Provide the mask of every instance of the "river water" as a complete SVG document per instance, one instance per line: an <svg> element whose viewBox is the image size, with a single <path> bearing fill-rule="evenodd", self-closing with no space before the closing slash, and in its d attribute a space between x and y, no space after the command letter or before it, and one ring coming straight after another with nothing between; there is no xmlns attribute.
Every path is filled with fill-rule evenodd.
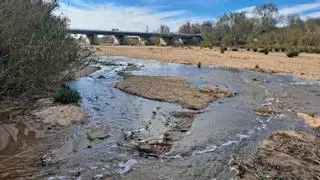
<svg viewBox="0 0 320 180"><path fill-rule="evenodd" d="M53 159L50 165L32 167L33 172L40 172L38 178L51 179L149 179L155 180L159 179L232 179L237 172L229 166L232 156L241 156L246 159L250 157L257 149L258 143L266 138L272 132L280 130L289 130L312 131L296 115L295 110L302 112L320 112L320 99L319 82L306 80L289 76L244 71L235 69L210 66L199 68L193 65L173 64L155 61L144 61L120 57L100 57L102 69L88 76L71 83L70 87L79 91L82 97L81 106L92 116L88 125L74 125L69 131L50 136L50 141L59 141L54 147L48 146L47 151L51 151L52 147L59 154L59 158ZM154 101L131 95L114 88L115 83L122 80L123 73L138 75L163 76L178 76L199 87L208 86L213 86L234 91L236 96L229 98L222 98L211 104L195 116L191 129L180 139L174 143L170 152L156 157L152 156L143 156L123 140L124 132L134 132L144 128L147 123L150 127L148 132L144 132L144 139L160 138L167 129L162 120L175 119L170 113L175 112L182 112L187 111L177 104ZM10 124L11 130L8 136L9 141L0 150L0 155L14 156L32 147L48 144L48 136L36 136L36 131L31 134L26 131L26 127L18 124ZM111 130L109 138L88 143L85 138L88 128L102 125L109 126ZM254 110L267 106L276 106L285 101L288 105L284 108L279 109L278 113L268 117L261 117L256 115ZM8 177L10 169L0 171L0 177ZM22 150L8 154L8 149L18 149ZM8 124L2 124L0 128L7 129ZM133 67L127 71L123 71L127 66ZM110 62L106 67L104 62ZM20 165L15 170L24 167ZM30 144L30 139L35 141Z"/></svg>

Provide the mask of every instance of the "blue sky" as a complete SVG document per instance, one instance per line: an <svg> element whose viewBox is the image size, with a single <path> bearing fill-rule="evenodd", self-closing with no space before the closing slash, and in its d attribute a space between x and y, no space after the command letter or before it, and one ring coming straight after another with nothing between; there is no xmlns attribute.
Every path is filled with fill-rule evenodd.
<svg viewBox="0 0 320 180"><path fill-rule="evenodd" d="M57 11L58 14L62 14L67 16L71 19L71 28L79 28L107 30L115 28L128 31L145 31L148 25L149 31L156 31L161 24L166 24L170 27L172 31L177 31L180 25L187 21L196 22L201 22L207 20L214 20L225 13L245 10L250 17L253 8L257 5L265 4L271 2L276 4L283 15L294 14L298 14L304 19L312 17L320 17L320 0L279 0L275 1L265 0L256 1L252 0L243 1L237 0L60 0L60 7Z"/></svg>

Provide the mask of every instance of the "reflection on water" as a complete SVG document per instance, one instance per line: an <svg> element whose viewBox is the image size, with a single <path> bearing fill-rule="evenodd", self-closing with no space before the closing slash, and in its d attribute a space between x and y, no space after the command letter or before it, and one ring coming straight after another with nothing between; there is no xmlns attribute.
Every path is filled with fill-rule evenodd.
<svg viewBox="0 0 320 180"><path fill-rule="evenodd" d="M60 165L60 168L55 170L51 177L61 176L81 177L85 179L91 177L119 177L119 173L123 179L227 179L232 178L234 174L229 167L229 163L233 155L240 155L247 157L254 153L259 142L264 139L273 131L289 129L309 131L302 121L298 121L295 113L288 111L284 108L278 115L270 117L259 117L253 112L264 104L275 104L292 92L297 89L291 85L305 82L309 84L310 88L318 88L318 82L305 80L288 76L283 76L236 70L227 68L205 67L199 69L192 65L182 65L153 61L142 61L124 58L110 57L104 57L103 61L111 61L122 66L106 66L88 77L84 77L71 83L71 87L78 90L82 97L82 106L90 115L92 119L88 125L80 125L74 126L71 134L67 137L65 142L76 141L85 134L89 127L100 125L107 125L111 127L111 138L91 142L90 147L72 151ZM176 121L168 115L172 112L183 111L180 105L163 102L153 101L127 94L113 87L115 83L122 79L121 72L127 65L132 63L140 67L127 73L139 75L164 76L182 76L188 81L200 87L207 85L230 89L237 92L237 96L230 98L224 98L210 105L200 114L196 115L191 128L183 137L174 143L171 152L159 158L141 158L138 153L123 145L123 132L142 130L147 125L150 130L143 137L151 139L160 137L168 128L163 121ZM1 139L0 148L1 152L8 148L25 148L28 143L35 135L31 132L20 131L18 125L8 126L0 126ZM312 106L319 105L320 101L319 97L309 93L303 93L307 97L313 100ZM153 117L155 113L160 114L157 119ZM294 101L300 101L296 97Z"/></svg>

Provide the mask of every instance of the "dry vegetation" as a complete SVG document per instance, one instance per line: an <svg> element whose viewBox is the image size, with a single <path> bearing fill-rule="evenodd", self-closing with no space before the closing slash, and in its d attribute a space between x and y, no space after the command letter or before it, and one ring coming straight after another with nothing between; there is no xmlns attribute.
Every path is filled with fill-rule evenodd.
<svg viewBox="0 0 320 180"><path fill-rule="evenodd" d="M289 131L281 131L272 134L269 138L261 143L257 152L249 161L243 161L239 159L234 159L232 163L239 171L237 179L253 180L258 179L320 179L320 138L309 133Z"/></svg>

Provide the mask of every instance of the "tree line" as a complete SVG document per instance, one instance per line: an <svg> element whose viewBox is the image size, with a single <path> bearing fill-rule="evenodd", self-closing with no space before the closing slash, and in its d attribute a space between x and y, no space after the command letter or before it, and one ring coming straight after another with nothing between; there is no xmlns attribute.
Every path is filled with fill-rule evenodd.
<svg viewBox="0 0 320 180"><path fill-rule="evenodd" d="M223 15L216 21L208 21L201 23L192 23L188 22L182 25L179 29L179 33L196 34L203 34L204 37L203 46L207 47L218 46L245 47L246 48L268 48L278 50L282 49L283 50L289 49L310 52L315 52L320 53L320 18L315 18L303 20L297 15L292 15L284 16L280 14L276 5L272 3L263 5L257 6L249 16L246 12L233 12Z"/></svg>

